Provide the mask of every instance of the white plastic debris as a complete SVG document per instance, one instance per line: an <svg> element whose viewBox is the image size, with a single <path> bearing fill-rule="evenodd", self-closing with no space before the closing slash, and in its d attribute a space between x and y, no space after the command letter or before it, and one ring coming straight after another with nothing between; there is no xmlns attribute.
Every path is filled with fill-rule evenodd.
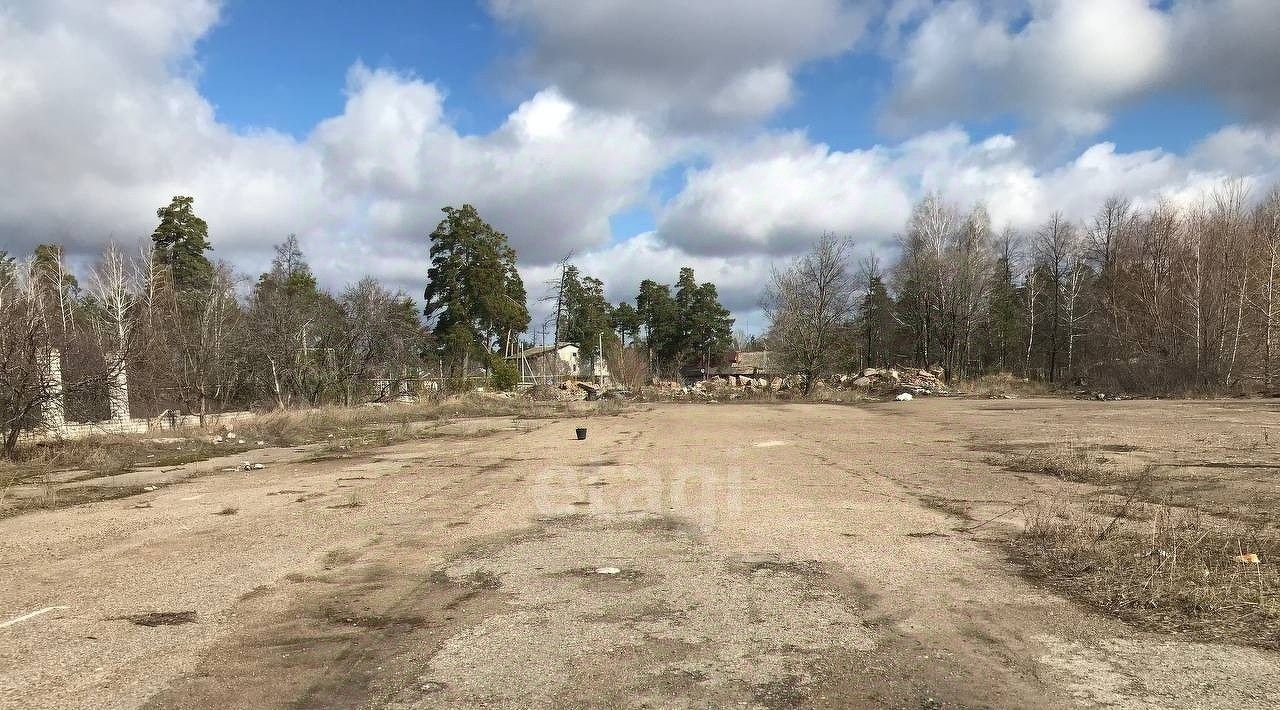
<svg viewBox="0 0 1280 710"><path fill-rule="evenodd" d="M251 467L255 470L260 470L264 469L264 465L260 463L256 463Z"/></svg>
<svg viewBox="0 0 1280 710"><path fill-rule="evenodd" d="M157 490L157 486L145 486L142 490L149 492Z"/></svg>
<svg viewBox="0 0 1280 710"><path fill-rule="evenodd" d="M595 570L596 574L611 575L615 575L620 573L622 569L615 567L600 567Z"/></svg>
<svg viewBox="0 0 1280 710"><path fill-rule="evenodd" d="M913 396L909 393L900 393L895 399L900 402L911 401L913 400Z"/></svg>

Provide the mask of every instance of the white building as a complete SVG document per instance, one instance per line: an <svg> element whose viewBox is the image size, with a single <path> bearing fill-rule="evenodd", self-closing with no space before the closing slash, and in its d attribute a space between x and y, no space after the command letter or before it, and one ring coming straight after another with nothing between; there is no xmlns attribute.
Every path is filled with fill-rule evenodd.
<svg viewBox="0 0 1280 710"><path fill-rule="evenodd" d="M604 358L599 356L584 361L579 355L579 346L569 343L527 348L505 359L514 363L519 370L522 383L546 382L550 383L571 379L598 382L611 383L611 375Z"/></svg>

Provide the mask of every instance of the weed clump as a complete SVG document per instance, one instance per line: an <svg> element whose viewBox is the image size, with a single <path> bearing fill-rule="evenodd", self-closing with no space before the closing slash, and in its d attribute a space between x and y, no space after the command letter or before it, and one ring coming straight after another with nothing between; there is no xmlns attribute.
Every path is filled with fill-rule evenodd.
<svg viewBox="0 0 1280 710"><path fill-rule="evenodd" d="M1043 500L1029 509L1024 530L1013 541L1015 555L1025 564L1030 575L1097 608L1143 628L1280 649L1280 537L1262 528L1218 521L1196 512L1161 504L1135 502L1133 497L1119 505L1102 507Z"/></svg>
<svg viewBox="0 0 1280 710"><path fill-rule="evenodd" d="M1125 472L1118 469L1108 458L1101 456L1095 448L1083 446L1052 449L1020 451L991 459L987 462L1013 471L1049 475L1068 481L1097 484L1112 484L1125 477Z"/></svg>

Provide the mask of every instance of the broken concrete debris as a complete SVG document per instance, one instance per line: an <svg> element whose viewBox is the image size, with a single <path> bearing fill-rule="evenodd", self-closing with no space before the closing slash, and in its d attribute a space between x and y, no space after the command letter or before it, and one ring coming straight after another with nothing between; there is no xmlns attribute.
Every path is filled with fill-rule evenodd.
<svg viewBox="0 0 1280 710"><path fill-rule="evenodd" d="M940 375L936 370L909 368L868 368L863 370L860 377L850 380L849 385L855 388L867 390L873 394L886 395L894 393L908 393L914 396L929 395L952 395L950 388L940 379Z"/></svg>
<svg viewBox="0 0 1280 710"><path fill-rule="evenodd" d="M524 397L533 401L542 402L591 401L614 399L632 399L633 393L625 387L603 387L598 384L585 381L568 380L559 384L537 383L524 392Z"/></svg>

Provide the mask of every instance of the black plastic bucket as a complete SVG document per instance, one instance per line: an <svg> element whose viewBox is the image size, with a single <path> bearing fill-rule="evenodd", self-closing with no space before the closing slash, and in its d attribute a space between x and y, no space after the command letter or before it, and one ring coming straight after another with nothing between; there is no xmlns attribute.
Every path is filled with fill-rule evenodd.
<svg viewBox="0 0 1280 710"><path fill-rule="evenodd" d="M587 429L584 427L580 427L575 429L576 436L578 440L585 440L587 436Z"/></svg>

